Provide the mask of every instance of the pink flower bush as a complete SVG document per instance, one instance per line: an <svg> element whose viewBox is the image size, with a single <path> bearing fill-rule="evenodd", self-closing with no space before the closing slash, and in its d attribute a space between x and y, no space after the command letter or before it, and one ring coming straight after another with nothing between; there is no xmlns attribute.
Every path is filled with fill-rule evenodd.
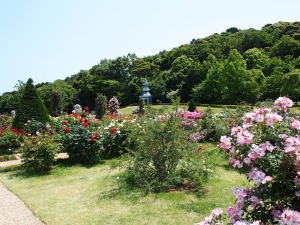
<svg viewBox="0 0 300 225"><path fill-rule="evenodd" d="M275 99L274 106L274 107L284 111L286 112L287 110L287 108L289 108L293 106L293 101L290 99L286 97L279 97L276 101Z"/></svg>
<svg viewBox="0 0 300 225"><path fill-rule="evenodd" d="M285 224L288 225L299 225L300 223L300 213L296 211L290 210L284 210L280 217L280 221L279 219L280 224L285 225Z"/></svg>
<svg viewBox="0 0 300 225"><path fill-rule="evenodd" d="M179 114L181 114L179 115L187 119L197 120L203 117L204 113L203 111L197 110L196 110L192 112L184 110L182 110L182 112L181 110Z"/></svg>
<svg viewBox="0 0 300 225"><path fill-rule="evenodd" d="M219 147L223 149L229 156L229 162L235 169L243 169L246 173L247 178L254 183L253 187L248 189L240 188L233 189L233 193L236 198L236 204L227 209L227 215L229 218L229 224L241 225L260 224L265 224L300 225L299 203L300 199L300 121L299 114L294 114L287 109L292 106L293 102L289 99L285 97L280 97L275 102L273 108L261 108L257 109L253 112L246 113L243 117L243 125L232 128L230 137L224 136L221 137ZM203 223L206 224L217 224L215 223Z"/></svg>
<svg viewBox="0 0 300 225"><path fill-rule="evenodd" d="M219 222L219 219L221 219L221 215L223 214L223 210L219 208L212 210L211 214L209 215L211 216L205 217L204 221L203 221L199 223L193 224L196 225L211 225L209 224L223 225L223 223Z"/></svg>

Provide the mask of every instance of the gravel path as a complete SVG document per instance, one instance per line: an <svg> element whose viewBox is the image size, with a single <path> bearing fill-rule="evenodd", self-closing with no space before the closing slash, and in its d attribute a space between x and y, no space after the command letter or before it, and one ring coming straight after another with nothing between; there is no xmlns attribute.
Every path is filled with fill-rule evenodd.
<svg viewBox="0 0 300 225"><path fill-rule="evenodd" d="M0 225L45 225L45 224L41 222L38 218L34 216L32 212L18 197L8 190L7 189L4 185L0 183Z"/></svg>

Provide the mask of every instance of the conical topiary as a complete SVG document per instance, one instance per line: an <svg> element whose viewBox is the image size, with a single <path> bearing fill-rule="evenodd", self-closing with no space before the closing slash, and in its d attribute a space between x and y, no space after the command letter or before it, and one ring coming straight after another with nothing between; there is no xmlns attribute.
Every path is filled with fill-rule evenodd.
<svg viewBox="0 0 300 225"><path fill-rule="evenodd" d="M25 124L28 120L34 119L37 121L45 123L45 122L49 121L49 116L47 111L41 99L38 94L31 78L29 78L26 84L24 92L21 100L19 105L18 106L16 111L16 115L13 122L13 127L16 128L20 129L24 128Z"/></svg>
<svg viewBox="0 0 300 225"><path fill-rule="evenodd" d="M107 97L102 94L98 93L96 98L95 101L95 109L96 117L100 119L102 119L102 118L107 112Z"/></svg>

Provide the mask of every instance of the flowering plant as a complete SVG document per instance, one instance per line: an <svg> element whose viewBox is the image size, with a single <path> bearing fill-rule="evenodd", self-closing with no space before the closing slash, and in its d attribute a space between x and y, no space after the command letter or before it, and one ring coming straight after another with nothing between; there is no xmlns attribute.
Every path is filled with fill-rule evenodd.
<svg viewBox="0 0 300 225"><path fill-rule="evenodd" d="M300 225L300 203L299 199L300 195L300 126L299 115L291 113L288 109L294 103L289 99L285 97L280 97L275 102L273 108L258 108L254 112L246 113L243 118L243 125L232 128L230 136L222 136L220 146L230 156L229 161L232 166L237 169L242 169L247 172L247 178L254 183L252 188L236 188L233 192L237 200L236 205L227 209L227 214L230 218L229 223L234 224L259 224L260 222L266 224L278 224Z"/></svg>
<svg viewBox="0 0 300 225"><path fill-rule="evenodd" d="M14 150L21 146L21 145L24 140L23 134L17 129L13 128L12 129L4 128L0 128L0 154L7 153L13 153L13 149Z"/></svg>
<svg viewBox="0 0 300 225"><path fill-rule="evenodd" d="M194 112L184 110L180 111L179 115L180 113L180 117L181 116L187 119L195 120L199 119L203 117L204 113L203 111L199 110L195 109L197 110L192 111Z"/></svg>
<svg viewBox="0 0 300 225"><path fill-rule="evenodd" d="M129 143L128 140L128 134L131 132L131 128L132 124L130 120L117 120L111 119L108 124L105 124L105 120L103 125L100 129L102 130L102 137L103 151L102 156L105 158L109 158L119 156L126 152L127 152L127 148Z"/></svg>
<svg viewBox="0 0 300 225"><path fill-rule="evenodd" d="M118 114L118 109L120 108L120 104L117 98L116 97L112 97L109 101L108 104L109 113L115 115L113 114Z"/></svg>
<svg viewBox="0 0 300 225"><path fill-rule="evenodd" d="M63 120L61 123L62 128L61 134L59 139L63 147L64 151L68 153L70 160L77 163L77 162L87 164L95 163L99 161L102 148L102 143L101 136L98 132L96 126L92 122L85 118L80 117L76 119L67 118L70 120Z"/></svg>

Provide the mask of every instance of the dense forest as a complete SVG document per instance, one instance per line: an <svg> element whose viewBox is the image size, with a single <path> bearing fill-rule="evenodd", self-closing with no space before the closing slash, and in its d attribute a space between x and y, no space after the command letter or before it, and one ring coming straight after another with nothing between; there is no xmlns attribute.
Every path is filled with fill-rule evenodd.
<svg viewBox="0 0 300 225"><path fill-rule="evenodd" d="M97 93L101 93L109 98L116 95L122 106L138 103L138 97L141 93L142 85L145 78L149 81L154 103L168 102L167 94L176 90L182 102L194 101L200 103L232 104L251 103L267 99L274 99L281 95L288 96L295 101L300 101L300 22L279 22L274 24L266 24L261 30L251 29L242 30L232 27L219 34L215 34L201 39L193 39L189 44L185 44L168 51L162 51L155 55L139 58L134 53L114 59L102 59L98 64L87 70L83 70L63 80L57 80L52 83L43 83L35 85L49 112L53 115L57 115L63 111L70 111L73 104L77 103L94 109ZM19 81L16 91L5 93L0 97L0 112L6 112L15 109L24 88L24 83Z"/></svg>

